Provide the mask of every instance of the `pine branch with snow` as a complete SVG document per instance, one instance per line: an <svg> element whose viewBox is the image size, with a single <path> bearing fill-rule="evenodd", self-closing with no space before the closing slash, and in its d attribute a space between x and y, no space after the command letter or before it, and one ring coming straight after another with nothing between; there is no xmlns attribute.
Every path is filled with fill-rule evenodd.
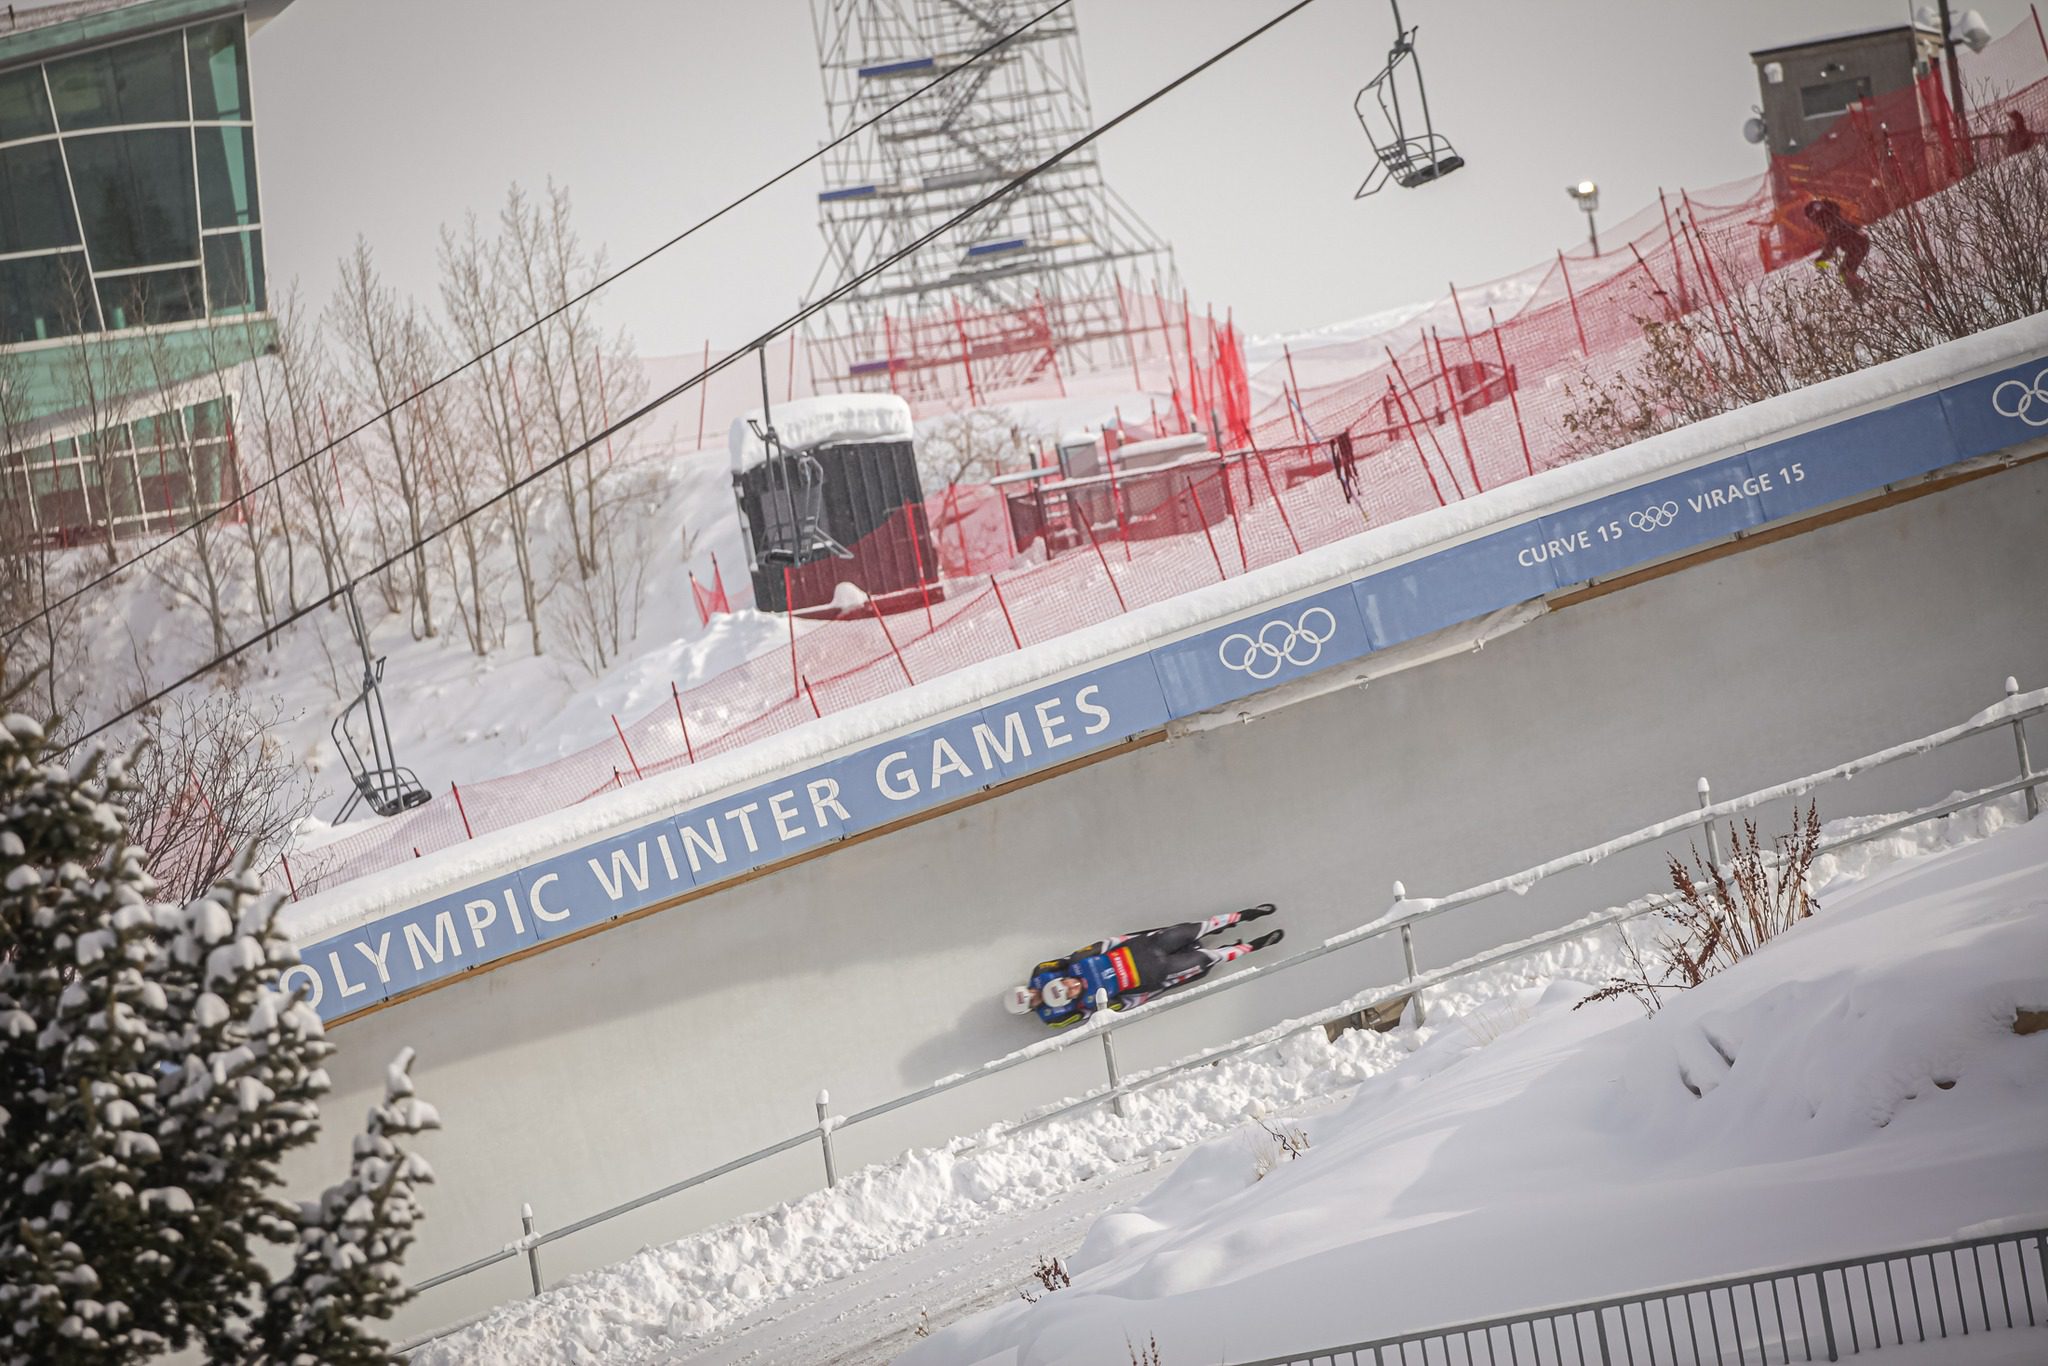
<svg viewBox="0 0 2048 1366"><path fill-rule="evenodd" d="M392 1089L358 1140L350 1176L308 1211L282 1198L281 1159L316 1138L330 1046L315 1012L281 983L298 955L274 925L279 900L250 875L246 856L224 880L190 905L161 905L126 823L126 768L93 750L61 763L41 726L22 716L0 718L0 1363L138 1363L197 1346L215 1363L384 1360L385 1348L364 1324L388 1315L403 1296L398 1266L420 1214L414 1189L431 1175L398 1141L437 1125L431 1107L411 1096L408 1053L393 1070ZM295 1249L292 1270L277 1280L260 1257L263 1242ZM329 1271L309 1275L309 1255Z"/></svg>

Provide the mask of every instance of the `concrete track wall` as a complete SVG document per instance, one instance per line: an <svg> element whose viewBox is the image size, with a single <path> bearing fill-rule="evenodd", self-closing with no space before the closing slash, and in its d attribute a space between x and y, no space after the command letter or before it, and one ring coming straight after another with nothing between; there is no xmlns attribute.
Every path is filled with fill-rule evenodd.
<svg viewBox="0 0 2048 1366"><path fill-rule="evenodd" d="M1416 894L1456 889L1688 808L1700 773L1725 797L1955 722L1995 700L2006 673L2033 687L2048 679L2048 460L2037 461L1675 571L1556 611L1478 651L1284 709L1250 724L1125 748L1094 764L829 853L370 1014L338 1029L332 1130L313 1166L338 1171L342 1144L400 1045L417 1046L419 1091L440 1108L447 1129L422 1145L441 1174L410 1269L417 1278L512 1239L523 1200L549 1228L805 1128L820 1086L844 1112L1017 1048L1037 1027L1004 1014L996 996L1035 960L1099 936L1272 899L1300 944L1371 918L1398 877ZM1361 946L1120 1035L1124 1066L1144 1067L1400 975L1392 946ZM550 1280L816 1187L823 1173L813 1146L546 1248ZM1024 1067L839 1137L841 1170L982 1125L1101 1080L1096 1049ZM1419 928L1424 967L1658 886L1661 857L1648 850ZM1990 736L1824 793L1823 817L1893 809L2011 774L2010 739ZM401 1317L400 1331L422 1331L526 1290L518 1260L426 1296Z"/></svg>

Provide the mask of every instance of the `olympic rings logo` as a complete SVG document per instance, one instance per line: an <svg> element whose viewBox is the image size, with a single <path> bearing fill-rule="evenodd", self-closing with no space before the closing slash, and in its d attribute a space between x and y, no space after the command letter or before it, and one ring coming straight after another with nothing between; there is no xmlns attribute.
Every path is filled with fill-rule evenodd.
<svg viewBox="0 0 2048 1366"><path fill-rule="evenodd" d="M1678 504L1674 501L1667 501L1660 505L1654 505L1641 511L1630 514L1628 521L1631 527L1640 532L1649 532L1671 525L1678 513Z"/></svg>
<svg viewBox="0 0 2048 1366"><path fill-rule="evenodd" d="M2048 426L2048 367L2034 377L2031 384L2017 380L2008 380L1997 386L1992 395L1993 409L2001 415L2019 420L2032 427Z"/></svg>
<svg viewBox="0 0 2048 1366"><path fill-rule="evenodd" d="M1334 615L1323 607L1311 607L1294 622L1282 618L1267 622L1255 634L1233 633L1224 638L1218 648L1219 662L1227 669L1243 672L1257 681L1274 677L1284 663L1304 668L1318 660L1323 645L1334 637L1337 625Z"/></svg>

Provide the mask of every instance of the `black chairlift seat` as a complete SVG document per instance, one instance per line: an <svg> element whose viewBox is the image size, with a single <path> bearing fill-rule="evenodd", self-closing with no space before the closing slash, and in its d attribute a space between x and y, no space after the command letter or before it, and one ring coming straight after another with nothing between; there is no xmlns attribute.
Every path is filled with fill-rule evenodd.
<svg viewBox="0 0 2048 1366"><path fill-rule="evenodd" d="M380 657L366 677L364 688L331 726L330 733L352 781L353 791L335 818L337 824L347 821L358 805L367 805L378 817L391 817L427 804L433 796L409 769L390 760L389 734L377 685L381 678L384 661ZM350 722L359 716L368 730L373 758L366 761L354 738Z"/></svg>
<svg viewBox="0 0 2048 1366"><path fill-rule="evenodd" d="M788 452L771 445L772 456L766 463L767 485L760 502L763 519L761 560L772 565L796 567L830 556L842 559L853 559L852 553L824 531L826 482L823 465L807 452Z"/></svg>
<svg viewBox="0 0 2048 1366"><path fill-rule="evenodd" d="M1430 184L1466 165L1447 138L1434 130L1414 40L1416 29L1402 27L1397 2L1392 4L1397 36L1382 70L1356 95L1354 111L1372 143L1378 163L1353 196L1360 199L1376 193L1390 183L1406 189ZM1405 101L1401 90L1404 84L1412 91Z"/></svg>

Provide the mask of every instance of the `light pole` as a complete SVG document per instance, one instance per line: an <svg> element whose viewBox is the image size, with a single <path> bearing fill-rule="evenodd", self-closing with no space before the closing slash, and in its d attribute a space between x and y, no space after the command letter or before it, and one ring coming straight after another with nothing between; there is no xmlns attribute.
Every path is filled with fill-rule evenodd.
<svg viewBox="0 0 2048 1366"><path fill-rule="evenodd" d="M1597 184L1590 180L1584 180L1567 187L1567 193L1576 202L1586 215L1588 225L1589 243L1594 257L1599 255L1597 228L1594 216L1599 204L1599 193Z"/></svg>

